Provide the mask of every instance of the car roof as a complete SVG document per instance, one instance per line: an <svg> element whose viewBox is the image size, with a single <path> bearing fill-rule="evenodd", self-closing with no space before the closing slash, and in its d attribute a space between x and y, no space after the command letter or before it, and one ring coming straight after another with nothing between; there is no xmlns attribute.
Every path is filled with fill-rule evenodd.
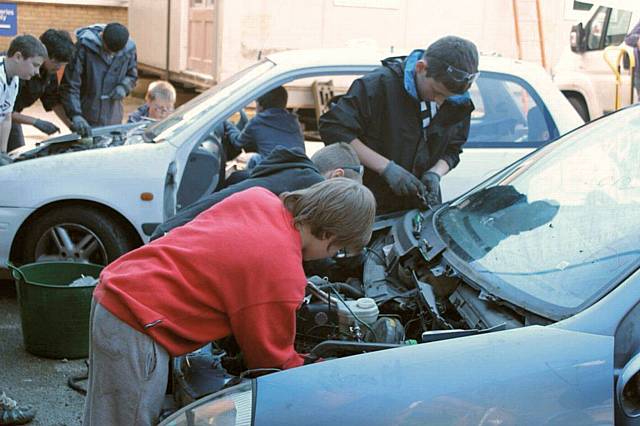
<svg viewBox="0 0 640 426"><path fill-rule="evenodd" d="M292 50L279 52L268 55L268 59L278 65L279 68L285 68L296 69L314 67L349 66L380 65L382 59L395 56L403 56L411 52L404 50L398 50L392 53L366 48L334 48L330 49ZM509 73L527 80L533 76L545 73L543 68L538 64L489 54L480 54L479 70L481 71Z"/></svg>
<svg viewBox="0 0 640 426"><path fill-rule="evenodd" d="M533 87L543 99L555 121L561 135L585 123L555 85L550 76L540 64L488 54L480 54L479 71L501 73L517 77ZM395 56L403 56L410 52L408 49L396 49L393 53L380 51L373 48L336 48L334 49L291 50L270 54L267 58L275 64L274 72L281 74L296 70L307 69L366 67L374 67L380 65L382 59Z"/></svg>

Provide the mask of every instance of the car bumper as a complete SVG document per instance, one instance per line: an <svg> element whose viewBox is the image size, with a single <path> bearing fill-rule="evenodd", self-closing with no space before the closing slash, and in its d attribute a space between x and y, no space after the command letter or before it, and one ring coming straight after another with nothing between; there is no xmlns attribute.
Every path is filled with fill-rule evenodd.
<svg viewBox="0 0 640 426"><path fill-rule="evenodd" d="M14 238L20 227L26 219L33 211L33 209L26 208L0 207L0 268L6 268Z"/></svg>

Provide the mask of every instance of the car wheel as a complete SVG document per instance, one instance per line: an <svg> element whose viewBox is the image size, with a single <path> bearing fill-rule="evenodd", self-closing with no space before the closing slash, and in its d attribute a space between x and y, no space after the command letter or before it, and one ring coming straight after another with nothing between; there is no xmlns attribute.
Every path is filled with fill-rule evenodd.
<svg viewBox="0 0 640 426"><path fill-rule="evenodd" d="M134 244L122 225L107 214L96 209L73 207L66 207L51 211L35 220L29 228L24 241L22 259L25 263L41 261L71 261L106 265L128 251L134 248Z"/></svg>
<svg viewBox="0 0 640 426"><path fill-rule="evenodd" d="M589 122L590 120L588 109L584 101L581 97L576 95L567 94L565 95L570 103L578 113L585 122Z"/></svg>

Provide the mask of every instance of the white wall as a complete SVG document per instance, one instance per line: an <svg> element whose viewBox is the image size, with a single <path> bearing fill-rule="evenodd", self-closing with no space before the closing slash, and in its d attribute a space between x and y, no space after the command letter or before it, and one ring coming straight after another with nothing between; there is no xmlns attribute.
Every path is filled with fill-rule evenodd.
<svg viewBox="0 0 640 426"><path fill-rule="evenodd" d="M354 41L369 40L385 50L393 45L396 53L404 53L408 49L427 46L430 41L447 34L456 34L473 40L483 52L495 52L508 57L517 57L512 0L290 0L256 0L226 1L220 3L223 22L221 49L221 78L226 77L256 60L260 50L265 54L279 50L307 48L342 47ZM573 16L565 16L565 0L540 0L548 65L554 64L567 44ZM518 0L520 16L520 31L524 60L541 61L534 0Z"/></svg>
<svg viewBox="0 0 640 426"><path fill-rule="evenodd" d="M166 52L167 40L167 0L134 0L129 2L128 13L128 28L132 38L136 41L137 50L142 57L144 63L157 68L165 69L167 56Z"/></svg>
<svg viewBox="0 0 640 426"><path fill-rule="evenodd" d="M218 79L225 78L257 60L260 51L265 54L281 50L311 48L343 47L350 44L367 43L377 45L379 49L389 50L393 46L395 53L402 54L413 48L423 48L436 38L449 34L455 34L473 40L483 52L493 52L509 57L517 57L512 0L249 0L218 0L220 19L218 55L219 72ZM164 30L166 23L166 0L129 0L130 31L138 44L140 61L151 65L164 67L166 60ZM553 65L568 46L569 31L578 15L570 13L572 0L540 0L546 51L547 65ZM171 55L170 66L173 71L185 70L186 65L188 0L172 0L170 34ZM534 0L517 0L520 14L520 30L524 59L540 62L540 52Z"/></svg>

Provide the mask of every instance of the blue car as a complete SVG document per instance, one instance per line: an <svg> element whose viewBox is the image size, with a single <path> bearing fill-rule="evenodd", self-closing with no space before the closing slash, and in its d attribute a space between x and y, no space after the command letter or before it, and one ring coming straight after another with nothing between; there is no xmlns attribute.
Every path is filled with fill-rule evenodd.
<svg viewBox="0 0 640 426"><path fill-rule="evenodd" d="M640 107L632 107L584 126L520 160L461 197L430 212L411 211L380 218L370 244L361 257L338 259L311 267L307 295L298 313L296 346L299 352L308 352L322 359L316 363L286 371L246 371L230 342L216 342L195 353L173 360L173 393L179 405L188 404L164 420L163 425L613 425L640 425Z"/></svg>

